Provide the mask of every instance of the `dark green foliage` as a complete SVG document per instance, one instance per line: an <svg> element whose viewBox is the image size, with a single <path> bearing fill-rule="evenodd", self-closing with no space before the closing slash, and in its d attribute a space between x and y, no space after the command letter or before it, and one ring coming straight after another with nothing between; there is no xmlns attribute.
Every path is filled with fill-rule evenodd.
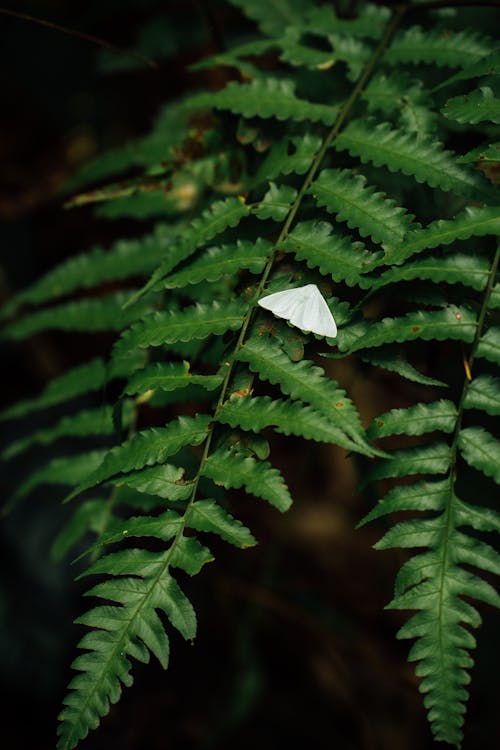
<svg viewBox="0 0 500 750"><path fill-rule="evenodd" d="M498 99L493 90L500 66L495 42L468 28L439 26L426 9L389 8L360 2L356 18L337 17L332 4L304 0L230 0L254 30L244 42L197 64L197 68L224 66L230 79L220 90L195 92L163 109L150 136L94 160L73 184L113 178L113 183L74 197L72 206L99 202L101 214L162 219L144 235L72 258L11 299L3 308L3 338L20 339L50 328L76 332L115 331L110 361L93 360L57 378L37 397L12 406L0 415L5 421L57 406L63 410L52 423L15 440L3 454L9 460L30 447L90 438L81 452L46 457L15 491L15 501L43 483L63 486L76 511L53 545L58 560L83 541L91 546L91 564L81 575L105 576L87 595L104 600L76 621L87 628L61 715L59 750L71 750L95 728L131 682L132 660L147 662L152 655L168 667L170 625L189 641L196 636L196 612L176 581L175 569L193 576L214 557L197 535L210 533L243 550L257 542L236 516L239 508L224 504L222 489L240 489L285 512L293 502L285 478L275 467L267 439L274 432L332 444L377 464L362 472L364 483L413 477L412 483L397 483L360 523L411 511L389 529L375 547L411 550L398 575L390 608L413 611L397 637L415 639L410 651L435 738L460 747L474 639L470 631L482 621L473 599L499 607L500 597L480 573L500 573L499 553L474 532L499 532L500 514L479 497L466 495L478 472L485 487L499 482L500 451L492 417L500 415L500 346L498 269L500 224L499 191L486 166L498 164ZM368 379L381 368L427 389L412 403L401 401L366 427L336 368L336 360L345 358ZM311 283L317 283L337 321L338 337L326 340L293 329L256 305L262 295ZM426 342L433 342L449 366L427 373L417 358ZM103 405L103 394L115 378L122 378L114 404ZM116 183L117 175L133 166L144 172ZM370 442L390 436L393 453ZM472 91L467 83L485 77Z"/></svg>

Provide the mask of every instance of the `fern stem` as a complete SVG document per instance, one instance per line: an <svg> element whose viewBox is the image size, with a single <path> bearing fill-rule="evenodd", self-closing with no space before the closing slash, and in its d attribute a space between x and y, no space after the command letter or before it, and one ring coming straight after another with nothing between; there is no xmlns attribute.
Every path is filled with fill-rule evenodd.
<svg viewBox="0 0 500 750"><path fill-rule="evenodd" d="M500 243L497 247L495 255L490 269L488 281L484 293L483 301L477 323L475 336L472 344L468 361L471 372L473 365L480 339L482 334L490 296L493 288L500 260ZM452 471L454 470L456 462L458 445L458 440L463 418L464 404L468 389L471 381L465 376L458 408L458 415L452 445Z"/></svg>

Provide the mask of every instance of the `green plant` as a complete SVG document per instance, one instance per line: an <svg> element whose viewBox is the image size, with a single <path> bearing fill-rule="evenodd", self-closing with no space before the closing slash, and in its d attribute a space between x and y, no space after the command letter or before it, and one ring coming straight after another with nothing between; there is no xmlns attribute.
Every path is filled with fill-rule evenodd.
<svg viewBox="0 0 500 750"><path fill-rule="evenodd" d="M93 360L53 381L38 399L15 405L2 415L9 419L68 402L68 413L56 424L12 444L4 457L14 457L34 443L46 444L68 436L106 437L112 446L52 460L26 478L13 499L17 501L42 482L76 486L66 499L79 502L70 525L54 544L59 557L89 532L95 534L91 565L81 574L107 576L87 593L105 601L78 618L87 627L60 722L60 749L71 749L95 727L131 681L131 659L147 662L153 654L166 668L170 643L162 616L188 640L196 636L195 610L177 583L175 569L194 575L214 557L197 535L209 531L241 549L256 544L252 532L230 514L219 488L241 488L286 512L292 501L283 476L268 460L270 447L260 433L266 428L336 445L376 462L366 481L422 476L418 481L393 487L361 523L403 510L415 515L390 527L376 547L417 548L399 572L391 608L416 610L397 637L416 639L411 651L435 738L460 747L475 628L481 617L469 598L498 606L500 598L490 582L468 569L499 573L499 554L480 535L500 528L499 512L471 498L469 473L476 471L499 484L500 450L489 419L500 414L498 282L500 215L494 178L499 101L494 94L500 62L497 42L463 25L462 15L442 15L440 7L462 3L418 3L390 8L362 3L355 18L338 17L331 6L306 0L230 0L259 26L252 38L197 65L230 67L234 78L220 91L198 93L164 108L150 136L92 163L80 177L80 185L139 165L142 175L76 195L71 204L98 203L101 215L161 219L150 234L71 259L13 298L3 309L4 319L25 307L24 314L4 326L4 337L18 339L47 328L119 332L108 362ZM321 366L319 355L336 360L354 355L373 368L384 368L429 387L429 401L383 413L365 432L355 404ZM312 281L320 286L340 328L337 338L324 344L255 307L264 293ZM422 373L411 362L414 345L436 340L456 364L449 384ZM124 385L114 405L71 412L71 400L121 378ZM136 431L138 413L144 403L159 409L175 406L167 425ZM396 435L415 437L389 455L370 441ZM80 292L116 280L127 281L119 291L85 296ZM159 540L151 548L142 537Z"/></svg>

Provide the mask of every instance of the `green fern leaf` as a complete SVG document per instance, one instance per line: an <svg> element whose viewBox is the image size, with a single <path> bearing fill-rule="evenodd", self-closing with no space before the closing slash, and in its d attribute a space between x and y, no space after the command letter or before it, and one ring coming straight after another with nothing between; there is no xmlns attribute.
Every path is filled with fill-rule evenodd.
<svg viewBox="0 0 500 750"><path fill-rule="evenodd" d="M371 121L358 119L350 122L335 140L334 145L337 150L346 150L353 156L359 157L363 163L371 162L376 166L385 166L392 172L401 172L406 175L412 176L419 182L425 182L431 187L453 192L484 202L496 202L496 192L482 176L457 164L455 154L445 150L439 142L428 139L418 138L414 133L406 133L394 130L386 123L377 124Z"/></svg>
<svg viewBox="0 0 500 750"><path fill-rule="evenodd" d="M215 533L229 543L243 549L257 545L257 542L249 530L238 520L234 518L213 500L200 500L189 505L186 515L186 526L195 530L203 532Z"/></svg>
<svg viewBox="0 0 500 750"><path fill-rule="evenodd" d="M99 331L118 331L131 323L146 309L145 305L133 307L127 310L122 309L124 305L130 298L130 293L117 292L99 298L85 299L58 305L26 315L18 321L6 326L2 333L3 337L11 339L20 339L28 337L45 330L55 329L59 330L88 332Z"/></svg>
<svg viewBox="0 0 500 750"><path fill-rule="evenodd" d="M390 17L390 12L388 8L370 3L366 4L359 8L355 18L339 18L331 5L312 6L308 8L301 24L296 24L298 28L303 28L305 32L326 36L332 34L343 34L349 37L380 39Z"/></svg>
<svg viewBox="0 0 500 750"><path fill-rule="evenodd" d="M296 189L286 185L277 186L271 182L269 189L257 206L254 212L257 217L262 220L269 219L279 222L283 222L286 218L297 195Z"/></svg>
<svg viewBox="0 0 500 750"><path fill-rule="evenodd" d="M149 553L149 560L141 559L132 566L134 576L108 581L91 589L87 594L113 600L118 606L97 606L76 621L93 629L79 642L79 648L86 650L71 665L80 673L70 684L70 693L64 701L66 705L60 716L58 750L70 750L94 728L99 724L100 718L108 713L110 705L120 698L122 684L128 686L132 683L130 656L146 663L149 659L148 649L156 656L165 669L168 664L170 642L156 610L163 611L171 623L186 639L193 639L196 633L196 617L192 606L170 574L168 565L173 563L172 549L176 546L174 542L170 548L161 553ZM98 572L99 568L113 575L122 575L126 567L114 554L99 561L87 573ZM137 550L126 550L128 554L138 553L139 558L145 558L147 553Z"/></svg>
<svg viewBox="0 0 500 750"><path fill-rule="evenodd" d="M163 463L168 457L174 455L185 445L198 445L205 439L210 421L209 416L200 414L193 418L183 416L169 423L168 427L160 428L152 428L138 433L126 441L107 452L102 462L68 497L68 501L82 492L120 474L140 469L146 466Z"/></svg>
<svg viewBox="0 0 500 750"><path fill-rule="evenodd" d="M500 142L496 142L491 144L487 143L474 149L459 157L458 156L457 162L466 164L471 163L480 163L484 165L496 165L500 160Z"/></svg>
<svg viewBox="0 0 500 750"><path fill-rule="evenodd" d="M291 25L301 25L305 14L308 10L310 6L309 0L274 0L264 3L260 0L230 0L231 4L239 7L246 16L257 22L263 32L270 35L281 34L284 27Z"/></svg>
<svg viewBox="0 0 500 750"><path fill-rule="evenodd" d="M396 373L407 380L429 386L438 387L449 387L442 381L426 376L418 370L410 363L394 352L392 347L388 346L387 348L382 347L375 352L363 353L362 360L376 366Z"/></svg>
<svg viewBox="0 0 500 750"><path fill-rule="evenodd" d="M188 362L152 363L133 375L129 380L124 390L127 395L142 394L150 390L172 391L192 385L199 385L209 390L217 389L221 384L223 379L221 375L193 375L190 371L190 366Z"/></svg>
<svg viewBox="0 0 500 750"><path fill-rule="evenodd" d="M78 366L49 382L47 386L38 397L19 402L1 412L0 416L1 420L19 418L40 410L49 408L87 393L101 389L105 385L106 375L106 370L103 362L99 357L87 363Z"/></svg>
<svg viewBox="0 0 500 750"><path fill-rule="evenodd" d="M182 262L187 260L202 246L227 229L236 227L250 212L250 207L240 198L230 197L225 200L214 202L186 227L182 226L179 230L178 236L169 249L163 261L158 267L147 284L131 297L128 304L132 304L149 291L163 289L162 280L167 276Z"/></svg>
<svg viewBox="0 0 500 750"><path fill-rule="evenodd" d="M377 417L367 431L367 435L372 438L379 438L397 434L414 435L420 435L438 430L449 433L453 432L457 418L457 410L454 403L448 400L441 399L428 404L419 403L404 409L393 409Z"/></svg>
<svg viewBox="0 0 500 750"><path fill-rule="evenodd" d="M423 311L411 312L399 318L386 318L381 321L363 325L360 336L357 331L357 324L352 325L352 334L347 326L339 331L337 339L339 351L351 353L362 349L379 346L390 343L408 341L417 339L430 340L437 340L456 339L469 343L473 340L476 328L476 318L470 310L451 305L444 309L436 311Z"/></svg>
<svg viewBox="0 0 500 750"><path fill-rule="evenodd" d="M500 51L495 51L482 57L476 62L469 65L459 72L444 81L434 88L434 92L442 88L460 81L478 77L494 75L500 75Z"/></svg>
<svg viewBox="0 0 500 750"><path fill-rule="evenodd" d="M92 287L111 280L128 278L152 272L163 256L169 243L166 228L158 224L153 233L137 240L120 240L109 250L95 248L84 254L72 258L53 269L39 280L16 295L2 308L1 317L5 317L15 311L23 304L40 304L71 293L78 289Z"/></svg>
<svg viewBox="0 0 500 750"><path fill-rule="evenodd" d="M150 537L159 539L163 541L168 541L176 536L183 527L183 518L178 514L170 509L156 516L132 516L126 519L120 519L111 524L107 531L101 535L95 544L87 550L84 554L107 545L123 541L124 538L135 538ZM112 573L108 565L112 560L114 567L117 559L116 554L121 555L120 551L107 556L104 561L108 567L105 571L101 569L97 570L93 566L83 574L86 575L96 572Z"/></svg>
<svg viewBox="0 0 500 750"><path fill-rule="evenodd" d="M419 229L408 233L404 244L397 248L391 248L384 262L398 264L418 253L442 245L447 245L457 240L466 240L473 236L500 235L500 213L497 207L472 207L466 207L464 211L451 220L439 220L431 223L424 229Z"/></svg>
<svg viewBox="0 0 500 750"><path fill-rule="evenodd" d="M52 427L35 431L31 434L12 443L3 451L2 456L3 460L13 458L34 445L48 445L63 437L82 437L94 435L111 435L114 431L112 416L112 407L105 406L97 409L83 410L74 415L64 417Z"/></svg>
<svg viewBox="0 0 500 750"><path fill-rule="evenodd" d="M381 479L401 477L418 474L444 474L449 470L451 462L451 449L445 442L438 442L433 444L395 451L391 454L391 458L380 462L370 473L369 478L364 482L363 486L368 482L377 481Z"/></svg>
<svg viewBox="0 0 500 750"><path fill-rule="evenodd" d="M137 347L142 348L160 346L181 341L203 340L212 335L221 335L229 330L237 330L241 327L245 313L249 307L243 302L238 300L224 304L216 300L209 304L198 304L188 307L181 311L171 310L164 312L156 312L146 316L126 330L117 342L113 353L113 357L120 357Z"/></svg>
<svg viewBox="0 0 500 750"><path fill-rule="evenodd" d="M184 478L184 469L168 464L162 464L109 479L114 484L120 488L125 486L146 494L155 495L161 498L175 502L187 500L191 496L193 484Z"/></svg>
<svg viewBox="0 0 500 750"><path fill-rule="evenodd" d="M240 397L236 396L227 401L219 412L217 418L220 422L230 424L233 428L240 427L244 430L258 432L272 425L277 432L287 435L297 435L309 440L336 444L349 450L357 450L357 444L348 438L343 431L336 427L322 414L299 402L293 402L281 399L274 400L269 397L249 396Z"/></svg>
<svg viewBox="0 0 500 750"><path fill-rule="evenodd" d="M252 41L243 43L236 46L225 52L218 53L202 59L190 65L190 70L196 71L219 66L225 66L234 67L244 75L249 78L257 77L261 75L261 71L258 67L248 60L249 57L259 56L278 46L274 40L257 39Z"/></svg>
<svg viewBox="0 0 500 750"><path fill-rule="evenodd" d="M308 171L314 158L321 147L321 138L313 133L305 133L304 136L279 139L273 144L268 154L259 167L253 182L257 185L265 181L273 180L282 175L288 175L294 173L301 175Z"/></svg>
<svg viewBox="0 0 500 750"><path fill-rule="evenodd" d="M500 327L491 327L480 339L476 353L476 357L484 358L496 364L500 364Z"/></svg>
<svg viewBox="0 0 500 750"><path fill-rule="evenodd" d="M283 35L275 41L281 48L280 60L296 67L304 67L314 70L324 70L330 68L338 61L346 63L348 71L346 77L353 82L358 78L364 66L369 59L371 51L369 47L356 38L335 33L328 34L325 38L325 44L331 47L325 51L318 49L303 42L303 33L297 28L289 27L284 30Z"/></svg>
<svg viewBox="0 0 500 750"><path fill-rule="evenodd" d="M403 63L419 64L423 63L436 65L440 67L462 68L486 56L494 50L494 43L488 38L467 30L455 32L440 28L424 30L418 26L413 26L406 30L398 33L383 57L383 61L395 66Z"/></svg>
<svg viewBox="0 0 500 750"><path fill-rule="evenodd" d="M431 280L435 283L444 282L451 284L460 283L466 286L480 291L484 289L488 281L490 264L485 257L474 255L458 253L444 257L437 257L429 256L424 259L414 261L398 267L392 268L385 272L377 279L373 280L368 277L360 278L359 285L363 288L369 288L374 291L380 289L388 284L417 279Z"/></svg>
<svg viewBox="0 0 500 750"><path fill-rule="evenodd" d="M291 231L280 245L278 249L295 254L296 259L305 261L309 268L318 268L323 275L330 274L336 282L345 281L348 286L358 285L361 274L369 272L376 264L380 256L375 253L370 253L361 242L353 242L348 238L336 234L333 226L327 222L307 221L300 223Z"/></svg>
<svg viewBox="0 0 500 750"><path fill-rule="evenodd" d="M78 505L68 523L64 526L55 539L51 548L51 559L57 562L61 561L89 531L99 535L109 520L109 503L103 499L99 498L97 499L90 499Z"/></svg>
<svg viewBox="0 0 500 750"><path fill-rule="evenodd" d="M234 276L242 269L247 269L252 273L256 274L261 272L272 250L272 244L266 240L259 238L254 242L238 240L235 245L226 245L206 248L201 256L190 262L188 266L166 277L162 285L165 289L179 288L191 284L197 284L204 281L213 282L227 275Z"/></svg>
<svg viewBox="0 0 500 750"><path fill-rule="evenodd" d="M39 469L30 474L18 487L13 497L13 502L25 497L34 489L42 484L66 485L70 486L82 481L100 465L106 453L105 449L91 451L87 453L53 459Z"/></svg>
<svg viewBox="0 0 500 750"><path fill-rule="evenodd" d="M389 246L394 245L398 246L403 242L409 226L414 217L406 213L406 209L396 206L394 201L384 198L383 193L377 193L373 187L366 185L366 179L361 175L354 175L348 170L336 170L328 169L322 171L317 180L312 184L310 191L315 197L319 206L325 206L329 212L334 212L338 221L346 221L349 228L356 228L362 237L371 237L374 242Z"/></svg>
<svg viewBox="0 0 500 750"><path fill-rule="evenodd" d="M500 532L500 513L490 508L484 508L480 506L468 504L456 497L456 503L455 514L457 527L462 526L469 526L477 531L493 531Z"/></svg>
<svg viewBox="0 0 500 750"><path fill-rule="evenodd" d="M500 99L496 98L491 88L485 86L475 90L464 96L457 96L447 101L441 111L445 117L455 120L460 123L476 124L485 120L490 121L496 124L500 124Z"/></svg>
<svg viewBox="0 0 500 750"><path fill-rule="evenodd" d="M430 96L420 81L412 78L404 72L399 71L391 74L379 73L373 77L363 93L362 97L367 103L369 113L379 110L387 114L399 112L401 124L406 131L415 133L421 136L430 136L436 129L437 114L433 111Z"/></svg>
<svg viewBox="0 0 500 750"><path fill-rule="evenodd" d="M500 309L500 283L498 283L493 286L487 303L488 308L492 310L493 309Z"/></svg>
<svg viewBox="0 0 500 750"><path fill-rule="evenodd" d="M249 83L243 84L233 81L220 91L216 92L195 94L186 101L184 105L192 109L216 108L230 111L248 118L252 117L269 118L273 117L279 120L309 121L316 122L320 121L326 125L331 125L335 120L339 110L337 106L320 104L298 98L295 93L295 83L291 80L268 77L254 79Z"/></svg>
<svg viewBox="0 0 500 750"><path fill-rule="evenodd" d="M379 500L372 510L358 523L357 528L362 526L371 521L393 513L405 511L437 511L443 508L449 495L449 479L437 481L422 481L409 485L397 486L383 498Z"/></svg>
<svg viewBox="0 0 500 750"><path fill-rule="evenodd" d="M239 351L236 357L241 361L247 362L252 370L262 378L280 386L282 392L294 399L299 399L309 404L331 420L332 425L341 430L358 445L358 450L372 451L364 441L364 433L359 416L352 403L334 381L328 379L322 369L305 360L294 362L279 348L268 341L254 337L249 339Z"/></svg>
<svg viewBox="0 0 500 750"><path fill-rule="evenodd" d="M500 378L489 375L479 375L472 380L468 387L464 401L464 407L467 409L475 409L483 411L493 416L500 416Z"/></svg>
<svg viewBox="0 0 500 750"><path fill-rule="evenodd" d="M492 478L496 483L500 484L500 445L498 439L496 438L487 431L480 427L469 427L460 431L458 442L462 455L466 462L471 466L483 472L487 476Z"/></svg>
<svg viewBox="0 0 500 750"><path fill-rule="evenodd" d="M225 449L220 449L208 456L203 469L203 476L208 477L217 484L224 487L237 489L244 486L247 492L265 500L282 512L288 510L292 503L292 499L282 476L278 470L273 468L268 462L255 460L253 457Z"/></svg>

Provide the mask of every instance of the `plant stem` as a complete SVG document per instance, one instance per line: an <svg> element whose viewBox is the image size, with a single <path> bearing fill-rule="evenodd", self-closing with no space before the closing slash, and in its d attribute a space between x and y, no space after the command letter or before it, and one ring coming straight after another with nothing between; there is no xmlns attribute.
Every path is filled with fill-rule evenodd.
<svg viewBox="0 0 500 750"><path fill-rule="evenodd" d="M121 48L103 39L90 34L66 27L56 23L27 14L3 8L0 8L0 14L30 23L45 27L63 34L75 37L107 49L112 53L130 57L144 64L153 69L158 69L159 67L157 63L134 51Z"/></svg>

